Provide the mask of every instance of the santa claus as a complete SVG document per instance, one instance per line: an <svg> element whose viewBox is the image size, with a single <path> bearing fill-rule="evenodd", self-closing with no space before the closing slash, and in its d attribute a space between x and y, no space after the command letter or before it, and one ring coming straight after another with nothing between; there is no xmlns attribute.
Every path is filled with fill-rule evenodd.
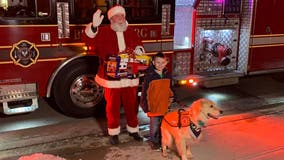
<svg viewBox="0 0 284 160"><path fill-rule="evenodd" d="M120 132L120 111L121 103L124 108L124 112L126 117L127 124L126 128L129 133L129 135L139 142L143 139L139 134L138 122L137 115L137 91L139 82L139 78L127 79L129 78L119 78L119 79L107 76L106 71L106 67L105 65L109 57L117 56L121 53L125 53L127 49L128 50L134 51L135 54L139 55L143 54L144 50L142 43L136 32L129 26L125 18L126 14L125 9L121 6L118 5L113 7L108 11L107 15L111 25L100 26L101 23L104 17L101 13L101 10L97 10L93 15L93 21L86 26L85 33L85 37L89 37L85 41L91 45L95 46L96 50L96 54L100 57L100 63L99 70L94 80L100 85L104 87L104 95L107 103L106 106L106 114L108 125L108 133L110 137L110 143L114 145L119 143L118 136Z"/></svg>

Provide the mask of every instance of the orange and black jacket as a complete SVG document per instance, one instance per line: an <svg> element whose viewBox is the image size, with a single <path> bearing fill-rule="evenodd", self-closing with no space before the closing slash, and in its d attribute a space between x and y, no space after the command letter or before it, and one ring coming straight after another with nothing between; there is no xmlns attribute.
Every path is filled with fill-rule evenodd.
<svg viewBox="0 0 284 160"><path fill-rule="evenodd" d="M164 68L162 78L156 71L155 73L154 67L152 64L147 70L146 75L144 81L142 85L141 106L144 112L151 116L161 116L165 114L168 110L170 103L169 99L175 97L174 92L172 85L172 77L170 73L165 69Z"/></svg>

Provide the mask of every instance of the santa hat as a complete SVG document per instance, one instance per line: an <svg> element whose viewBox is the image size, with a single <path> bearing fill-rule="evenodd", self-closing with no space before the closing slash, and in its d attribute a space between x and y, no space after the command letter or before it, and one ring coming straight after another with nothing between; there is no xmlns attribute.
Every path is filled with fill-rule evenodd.
<svg viewBox="0 0 284 160"><path fill-rule="evenodd" d="M108 19L109 19L113 16L117 14L123 14L125 17L126 13L125 10L122 6L118 5L113 7L108 11Z"/></svg>

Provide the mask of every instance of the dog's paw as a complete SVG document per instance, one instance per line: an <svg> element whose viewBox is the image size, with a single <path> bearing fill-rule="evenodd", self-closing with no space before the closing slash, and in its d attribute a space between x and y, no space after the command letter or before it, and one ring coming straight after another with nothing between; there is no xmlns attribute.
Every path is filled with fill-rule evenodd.
<svg viewBox="0 0 284 160"><path fill-rule="evenodd" d="M193 155L187 155L187 158L191 160L195 158L194 157Z"/></svg>
<svg viewBox="0 0 284 160"><path fill-rule="evenodd" d="M183 155L182 157L181 155L181 160L188 160L187 156Z"/></svg>
<svg viewBox="0 0 284 160"><path fill-rule="evenodd" d="M195 158L192 156L183 156L182 155L181 160L193 160Z"/></svg>
<svg viewBox="0 0 284 160"><path fill-rule="evenodd" d="M166 151L162 151L162 156L164 157L168 157L168 153Z"/></svg>
<svg viewBox="0 0 284 160"><path fill-rule="evenodd" d="M166 149L162 148L162 156L164 157L168 157L168 154Z"/></svg>
<svg viewBox="0 0 284 160"><path fill-rule="evenodd" d="M193 158L194 157L191 151L187 150L186 152L186 156L189 158Z"/></svg>
<svg viewBox="0 0 284 160"><path fill-rule="evenodd" d="M162 155L163 157L167 157L168 155L167 150L167 146L163 145L162 146L161 150L162 148Z"/></svg>

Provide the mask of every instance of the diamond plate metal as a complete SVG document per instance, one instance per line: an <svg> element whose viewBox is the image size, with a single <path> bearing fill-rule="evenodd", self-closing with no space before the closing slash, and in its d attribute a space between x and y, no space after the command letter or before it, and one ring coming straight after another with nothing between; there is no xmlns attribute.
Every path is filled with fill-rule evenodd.
<svg viewBox="0 0 284 160"><path fill-rule="evenodd" d="M197 14L199 17L196 22L195 35L194 62L193 72L199 74L197 73L220 72L224 72L238 71L246 73L247 69L249 49L249 43L252 14L253 0L243 0L242 8L242 12L241 19L237 17L224 18L222 15L222 1L201 0L199 5L197 9ZM230 56L231 61L227 66L223 66L218 63L218 58L213 56L210 52L204 50L204 38L211 38L213 42L211 43L220 43L225 45L232 49L232 53ZM206 18L208 15L210 18ZM213 18L209 16L215 17Z"/></svg>
<svg viewBox="0 0 284 160"><path fill-rule="evenodd" d="M234 18L234 19L217 18L213 19L205 18L198 19L195 35L194 63L194 67L193 69L194 73L212 72L221 71L231 71L236 69L236 63L238 39L238 28L239 20ZM220 43L232 49L232 54L228 57L232 60L228 65L224 66L220 65L218 61L218 57L213 56L211 52L204 50L204 38L210 38L213 44L216 43Z"/></svg>
<svg viewBox="0 0 284 160"><path fill-rule="evenodd" d="M188 52L189 59L193 58L193 74L203 73L207 74L213 72L232 72L237 71L242 73L246 73L247 69L249 50L249 43L252 19L252 13L253 5L255 0L242 0L242 12L240 16L242 18L238 18L238 16L234 17L225 18L222 14L223 10L223 1L211 0L201 0L197 8L197 16L200 17L196 19L195 30L194 54L191 58ZM215 42L221 43L227 46L232 49L232 54L228 57L232 60L227 66L223 66L218 63L218 58L204 50L203 37L210 37ZM186 10L186 7L191 7L194 1L192 0L177 0L176 4L182 13L176 14L176 22L184 24L184 28L175 31L175 43L176 46L183 45L185 40L179 37L184 37L183 35L185 30L188 30L188 24L188 14L183 10ZM175 61L178 63L174 69L174 73L180 75L186 73L184 66L191 66L189 65L185 65L180 60ZM175 55L178 56L183 57L183 55ZM185 53L179 53L182 54L187 54ZM182 35L180 36L176 36L177 35Z"/></svg>
<svg viewBox="0 0 284 160"><path fill-rule="evenodd" d="M174 76L185 76L189 74L190 72L190 68L191 56L190 52L177 52L175 56L175 59L173 61L173 70Z"/></svg>
<svg viewBox="0 0 284 160"><path fill-rule="evenodd" d="M223 3L222 1L208 0L201 0L197 8L197 15L221 15L223 10L223 6L222 3Z"/></svg>
<svg viewBox="0 0 284 160"><path fill-rule="evenodd" d="M249 51L249 43L251 28L252 20L252 16L254 0L243 0L242 13L242 20L240 30L240 38L238 60L238 70L246 74L247 72L248 59Z"/></svg>

